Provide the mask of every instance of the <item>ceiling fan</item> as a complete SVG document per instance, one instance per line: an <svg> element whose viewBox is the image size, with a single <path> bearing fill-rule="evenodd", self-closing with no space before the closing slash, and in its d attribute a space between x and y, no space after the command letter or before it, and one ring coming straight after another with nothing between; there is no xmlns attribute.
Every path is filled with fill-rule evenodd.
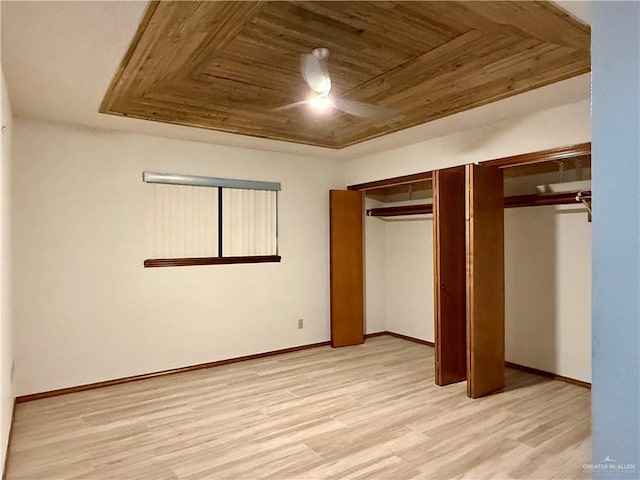
<svg viewBox="0 0 640 480"><path fill-rule="evenodd" d="M389 121L393 116L393 111L385 107L370 104L346 99L335 95L330 95L332 84L327 64L330 53L327 48L315 48L310 53L301 55L300 67L303 79L312 92L312 96L306 100L274 109L281 110L297 107L303 105L308 105L316 112L323 113L335 108L350 115L368 119L376 122Z"/></svg>

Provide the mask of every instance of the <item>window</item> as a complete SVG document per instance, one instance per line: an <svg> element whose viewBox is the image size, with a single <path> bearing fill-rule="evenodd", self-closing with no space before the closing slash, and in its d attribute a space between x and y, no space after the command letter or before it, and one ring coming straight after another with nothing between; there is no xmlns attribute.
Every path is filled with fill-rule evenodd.
<svg viewBox="0 0 640 480"><path fill-rule="evenodd" d="M149 184L151 212L149 218L149 259L144 261L144 267L177 266L236 263L279 262L277 239L277 197L280 187L279 183L183 175L143 172L143 180Z"/></svg>

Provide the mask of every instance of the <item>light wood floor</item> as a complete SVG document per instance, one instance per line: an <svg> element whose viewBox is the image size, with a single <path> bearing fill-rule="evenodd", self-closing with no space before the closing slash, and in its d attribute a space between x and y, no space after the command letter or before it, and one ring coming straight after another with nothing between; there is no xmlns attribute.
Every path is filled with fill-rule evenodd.
<svg viewBox="0 0 640 480"><path fill-rule="evenodd" d="M509 369L505 392L474 401L466 397L465 383L440 388L433 384L433 348L384 335L370 339L362 346L334 349L323 347L283 355L25 403L17 406L8 469L8 479L235 479L274 478L448 479L452 478L511 479L585 478L582 465L590 461L590 392L583 388Z"/></svg>

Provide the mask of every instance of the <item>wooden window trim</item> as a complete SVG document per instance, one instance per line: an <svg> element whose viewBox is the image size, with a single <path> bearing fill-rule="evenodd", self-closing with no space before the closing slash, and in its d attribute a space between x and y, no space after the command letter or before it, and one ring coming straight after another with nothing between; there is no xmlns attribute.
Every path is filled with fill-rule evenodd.
<svg viewBox="0 0 640 480"><path fill-rule="evenodd" d="M159 267L173 267L186 266L209 265L234 264L261 263L277 263L281 262L281 256L277 255L266 255L262 256L246 256L224 257L205 257L183 258L155 259L148 259L144 260L144 268Z"/></svg>

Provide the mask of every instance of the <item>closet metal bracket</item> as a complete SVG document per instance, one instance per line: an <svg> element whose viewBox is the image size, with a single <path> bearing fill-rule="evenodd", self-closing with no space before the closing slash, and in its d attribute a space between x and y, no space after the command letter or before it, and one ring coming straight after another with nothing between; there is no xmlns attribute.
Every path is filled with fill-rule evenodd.
<svg viewBox="0 0 640 480"><path fill-rule="evenodd" d="M592 222L592 215L591 198L592 198L590 194L586 195L582 192L578 192L575 198L577 202L581 202L584 205L588 212L588 222Z"/></svg>

